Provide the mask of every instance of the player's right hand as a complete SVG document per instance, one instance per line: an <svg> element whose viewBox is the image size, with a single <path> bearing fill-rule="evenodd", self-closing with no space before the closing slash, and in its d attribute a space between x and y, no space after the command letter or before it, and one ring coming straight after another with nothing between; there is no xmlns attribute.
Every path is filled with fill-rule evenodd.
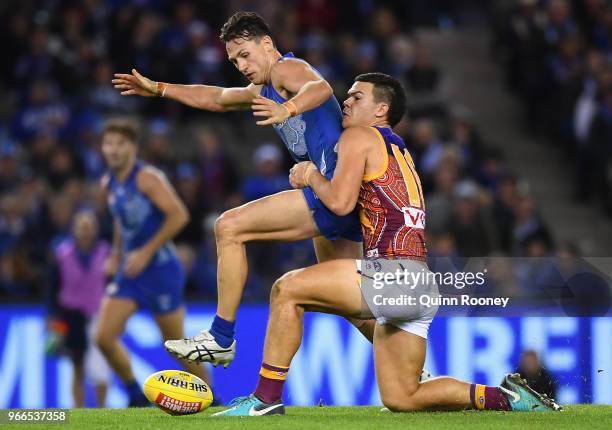
<svg viewBox="0 0 612 430"><path fill-rule="evenodd" d="M309 177L314 171L318 171L316 165L310 161L305 161L295 164L290 170L289 181L292 187L296 189L303 188L309 186L308 181Z"/></svg>
<svg viewBox="0 0 612 430"><path fill-rule="evenodd" d="M120 90L122 96L133 95L138 95L148 97L152 97L157 96L157 82L151 80L141 75L136 69L132 69L132 74L126 74L118 73L114 74L115 79L111 81L116 89Z"/></svg>

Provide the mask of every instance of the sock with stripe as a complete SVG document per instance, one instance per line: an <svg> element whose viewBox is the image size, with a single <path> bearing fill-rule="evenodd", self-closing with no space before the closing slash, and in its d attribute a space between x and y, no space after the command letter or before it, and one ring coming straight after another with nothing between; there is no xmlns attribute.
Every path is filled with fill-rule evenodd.
<svg viewBox="0 0 612 430"><path fill-rule="evenodd" d="M473 407L478 410L510 410L511 408L506 396L499 387L491 387L478 384L471 384L470 389L470 396Z"/></svg>
<svg viewBox="0 0 612 430"><path fill-rule="evenodd" d="M288 374L289 368L269 365L263 362L260 372L260 376L254 395L263 402L270 404L275 402L281 399L283 390L283 386Z"/></svg>
<svg viewBox="0 0 612 430"><path fill-rule="evenodd" d="M234 341L235 329L235 321L228 321L222 318L217 315L215 315L210 331L211 335L215 338L215 340L221 347L226 348L230 347Z"/></svg>

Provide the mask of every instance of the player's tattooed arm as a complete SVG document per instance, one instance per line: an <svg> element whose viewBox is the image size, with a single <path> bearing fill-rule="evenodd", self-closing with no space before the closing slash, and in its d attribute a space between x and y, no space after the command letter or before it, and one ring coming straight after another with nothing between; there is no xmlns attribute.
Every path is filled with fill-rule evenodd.
<svg viewBox="0 0 612 430"><path fill-rule="evenodd" d="M152 167L148 167L139 171L136 181L139 190L148 197L151 201L165 216L164 221L155 235L140 248L133 251L126 255L125 266L125 272L128 277L136 276L145 269L156 252L166 243L171 240L189 222L189 214L186 208L163 173Z"/></svg>
<svg viewBox="0 0 612 430"><path fill-rule="evenodd" d="M322 104L334 94L330 85L309 65L304 61L288 59L276 64L271 70L271 81L275 88L280 89L282 94L288 101L282 104L260 96L254 99L252 107L254 115L262 118L257 124L262 126L281 123L290 117L314 109Z"/></svg>
<svg viewBox="0 0 612 430"><path fill-rule="evenodd" d="M115 88L121 91L122 96L137 95L148 97L162 97L169 98L192 107L208 111L221 112L250 109L252 100L261 92L261 86L252 84L246 87L226 88L215 86L174 84L154 81L143 76L136 69L132 69L131 74L116 73L112 82Z"/></svg>
<svg viewBox="0 0 612 430"><path fill-rule="evenodd" d="M375 137L371 131L364 127L355 127L344 130L338 144L338 159L333 178L329 180L319 172L315 165L311 162L298 163L291 171L290 181L295 188L310 186L323 203L334 213L341 216L350 213L356 206L363 177L366 171L366 165L368 161L368 156L374 145L372 137Z"/></svg>

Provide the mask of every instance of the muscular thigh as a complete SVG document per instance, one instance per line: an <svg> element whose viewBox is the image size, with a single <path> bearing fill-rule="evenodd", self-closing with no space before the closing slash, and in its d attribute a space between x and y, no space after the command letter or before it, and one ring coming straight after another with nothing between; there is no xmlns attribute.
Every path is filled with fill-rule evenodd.
<svg viewBox="0 0 612 430"><path fill-rule="evenodd" d="M355 259L341 259L326 262L290 272L283 276L280 283L283 293L289 294L290 299L308 310L337 314L343 316L359 318L364 314L364 306L359 285L360 277L356 270Z"/></svg>
<svg viewBox="0 0 612 430"><path fill-rule="evenodd" d="M317 261L320 263L336 259L361 259L363 254L362 250L363 246L361 242L356 242L342 238L332 241L322 236L318 236L313 239L313 243L315 250Z"/></svg>
<svg viewBox="0 0 612 430"><path fill-rule="evenodd" d="M308 206L301 190L292 190L279 193L250 202L223 214L221 221L229 222L234 233L244 242L256 240L273 240L288 241L308 239L319 234Z"/></svg>

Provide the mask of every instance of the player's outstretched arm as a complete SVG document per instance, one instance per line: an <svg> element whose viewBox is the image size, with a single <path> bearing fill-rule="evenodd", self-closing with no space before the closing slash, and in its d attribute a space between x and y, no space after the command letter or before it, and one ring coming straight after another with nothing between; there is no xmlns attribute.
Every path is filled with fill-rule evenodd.
<svg viewBox="0 0 612 430"><path fill-rule="evenodd" d="M333 91L328 82L324 79L307 63L301 60L287 59L274 66L271 73L271 79L274 86L285 90L293 96L285 103L279 104L272 100L262 97L254 98L252 107L255 116L262 118L256 124L262 126L282 123L288 118L313 109L321 105L333 95Z"/></svg>
<svg viewBox="0 0 612 430"><path fill-rule="evenodd" d="M115 88L121 91L122 96L137 95L147 97L163 97L172 99L195 108L217 112L223 112L237 110L245 110L249 108L253 99L259 94L261 87L253 84L240 88L227 88L203 85L189 85L175 84L153 81L140 74L136 69L132 69L132 74L117 73L112 81Z"/></svg>
<svg viewBox="0 0 612 430"><path fill-rule="evenodd" d="M329 180L323 176L312 162L299 163L291 169L290 182L296 188L310 186L326 207L336 214L341 216L349 214L356 206L362 181L365 173L368 160L368 155L374 146L373 140L374 134L365 127L355 127L344 130L338 143L338 159L333 178Z"/></svg>

